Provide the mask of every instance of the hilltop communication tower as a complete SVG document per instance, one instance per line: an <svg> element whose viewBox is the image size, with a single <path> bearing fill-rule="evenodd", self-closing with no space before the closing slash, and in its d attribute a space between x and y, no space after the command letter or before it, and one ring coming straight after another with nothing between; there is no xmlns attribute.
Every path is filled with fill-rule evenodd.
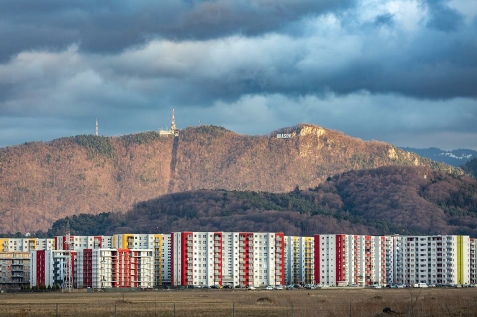
<svg viewBox="0 0 477 317"><path fill-rule="evenodd" d="M97 137L99 133L98 124L98 120L96 117L96 125L95 134Z"/></svg>
<svg viewBox="0 0 477 317"><path fill-rule="evenodd" d="M175 131L176 129L175 120L174 109L172 109L172 114L171 127L171 131Z"/></svg>
<svg viewBox="0 0 477 317"><path fill-rule="evenodd" d="M171 130L159 130L159 134L162 135L171 135L178 136L179 134L179 130L176 128L175 119L174 109L172 109Z"/></svg>

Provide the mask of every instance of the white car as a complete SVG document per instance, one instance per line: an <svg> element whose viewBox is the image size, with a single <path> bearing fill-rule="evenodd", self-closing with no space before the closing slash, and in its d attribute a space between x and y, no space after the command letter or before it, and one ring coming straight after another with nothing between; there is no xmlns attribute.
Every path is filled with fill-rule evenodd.
<svg viewBox="0 0 477 317"><path fill-rule="evenodd" d="M257 289L253 286L248 286L248 290L255 290Z"/></svg>
<svg viewBox="0 0 477 317"><path fill-rule="evenodd" d="M281 285L276 285L274 289L277 290L283 290L283 286Z"/></svg>
<svg viewBox="0 0 477 317"><path fill-rule="evenodd" d="M266 287L265 290L273 290L274 288L274 287L270 285Z"/></svg>

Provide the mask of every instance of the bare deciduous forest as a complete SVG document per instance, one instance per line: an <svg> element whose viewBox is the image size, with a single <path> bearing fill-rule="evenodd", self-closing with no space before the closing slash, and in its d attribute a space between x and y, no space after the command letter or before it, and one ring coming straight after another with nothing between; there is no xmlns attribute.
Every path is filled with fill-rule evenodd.
<svg viewBox="0 0 477 317"><path fill-rule="evenodd" d="M462 170L405 152L387 143L372 141L367 142L347 136L342 133L311 125L300 125L275 131L267 136L254 136L240 135L220 127L204 126L189 128L181 131L178 137L162 136L153 131L119 137L106 137L87 135L59 139L48 142L35 142L0 149L0 233L47 231L56 220L69 216L113 212L123 213L139 203L170 193L193 192L201 189L230 191L284 193L292 191L296 186L305 189L324 186L302 194L301 200L311 199L315 210L295 214L293 207L288 210L258 209L270 214L263 219L274 219L273 212L290 213L288 217L294 220L283 220L283 224L294 223L290 227L281 229L296 233L320 230L325 216L329 213L336 222L335 228L344 228L345 223L364 229L364 224L360 219L384 209L386 202L366 201L365 197L352 198L351 189L343 189L346 184L333 176L352 171L366 170L386 166L424 166L453 175L463 175ZM178 222L196 221L196 226L212 229L214 221L227 221L217 214L207 220L213 223L199 223L201 209L211 208L200 198L193 208L171 205L174 215L159 223L155 227L179 228ZM230 201L225 200L224 206L232 216L230 221L234 223L243 215L234 213L235 205L248 204L228 193ZM399 193L395 193L394 204L426 204L421 201L407 200ZM435 191L453 190L442 186L438 188L429 187L422 197L435 196ZM441 217L429 219L428 230L435 224L440 225ZM338 199L330 186L336 182L336 190L346 193ZM291 133L291 139L277 139L276 133ZM388 222L380 226L376 225L377 230L394 229ZM449 214L463 212L451 207ZM137 227L148 231L147 224ZM209 191L215 195L222 195L222 192ZM254 220L240 219L245 224ZM439 200L439 204L448 204L445 200ZM254 213L246 217L260 217ZM410 212L412 205L405 209Z"/></svg>
<svg viewBox="0 0 477 317"><path fill-rule="evenodd" d="M392 166L374 169L348 172L329 178L326 182L314 188L303 190L297 187L294 191L287 193L275 193L246 191L202 190L171 194L151 200L138 203L128 212L124 214L113 213L96 216L88 215L73 216L57 221L49 232L50 236L63 233L67 220L76 234L106 234L132 232L139 233L153 233L189 230L200 231L279 231L289 235L310 235L321 233L392 234L463 234L477 236L477 181L467 176L454 176L424 167Z"/></svg>

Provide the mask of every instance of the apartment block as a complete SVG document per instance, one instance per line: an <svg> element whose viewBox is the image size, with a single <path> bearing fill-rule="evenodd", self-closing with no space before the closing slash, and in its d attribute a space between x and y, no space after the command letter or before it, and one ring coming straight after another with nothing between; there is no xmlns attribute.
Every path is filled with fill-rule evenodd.
<svg viewBox="0 0 477 317"><path fill-rule="evenodd" d="M469 238L469 273L470 283L473 284L477 284L477 239L475 238Z"/></svg>
<svg viewBox="0 0 477 317"><path fill-rule="evenodd" d="M160 286L171 283L171 267L170 263L171 239L171 234L118 234L112 236L112 248L125 249L136 249L134 250L151 249L154 251L154 286Z"/></svg>
<svg viewBox="0 0 477 317"><path fill-rule="evenodd" d="M376 284L385 285L387 280L386 269L386 238L379 236L375 237L371 236L361 235L331 234L333 235L314 235L315 283L333 286L344 286L353 284L362 285L371 285Z"/></svg>
<svg viewBox="0 0 477 317"><path fill-rule="evenodd" d="M314 273L315 273L314 266L314 241L313 237L285 236L285 276L286 284L314 284L315 280Z"/></svg>
<svg viewBox="0 0 477 317"><path fill-rule="evenodd" d="M222 285L227 284L234 285L255 286L283 284L285 272L284 261L284 237L282 233L222 232L174 232L171 236L171 275L172 285Z"/></svg>
<svg viewBox="0 0 477 317"><path fill-rule="evenodd" d="M0 257L0 286L18 288L29 284L33 286L44 286L108 288L134 287L147 288L168 285L224 285L261 286L279 284L312 283L333 286L387 284L395 283L412 285L417 283L440 284L462 284L477 283L477 242L475 238L458 235L413 236L379 236L336 234L316 235L312 237L285 236L281 233L251 232L175 232L168 234L121 234L110 236L58 236L52 239L20 238L0 238Z"/></svg>
<svg viewBox="0 0 477 317"><path fill-rule="evenodd" d="M54 239L44 238L0 238L0 252L29 252L35 250L51 250L55 249Z"/></svg>
<svg viewBox="0 0 477 317"><path fill-rule="evenodd" d="M107 248L111 248L112 242L112 236L84 236L66 235L64 236L56 236L54 239L54 250L77 250L88 249Z"/></svg>
<svg viewBox="0 0 477 317"><path fill-rule="evenodd" d="M469 284L471 280L471 253L472 245L471 240L468 236L448 235L441 236L394 236L394 263L395 267L394 282L412 285L416 283L441 284Z"/></svg>
<svg viewBox="0 0 477 317"><path fill-rule="evenodd" d="M37 250L30 253L30 258L31 262L30 269L30 285L33 287L38 286L55 287L53 286L65 287L65 283L70 280L72 284L75 278L75 271L76 251L54 250Z"/></svg>
<svg viewBox="0 0 477 317"><path fill-rule="evenodd" d="M16 289L29 286L30 280L30 256L29 252L0 252L0 288L5 289Z"/></svg>

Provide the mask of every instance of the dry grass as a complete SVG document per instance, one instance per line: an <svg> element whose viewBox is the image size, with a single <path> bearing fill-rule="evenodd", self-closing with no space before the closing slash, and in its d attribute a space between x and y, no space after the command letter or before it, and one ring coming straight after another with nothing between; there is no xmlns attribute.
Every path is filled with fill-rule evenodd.
<svg viewBox="0 0 477 317"><path fill-rule="evenodd" d="M153 316L176 317L193 316L199 317L214 316L284 316L303 317L320 316L335 317L350 316L357 317L406 316L421 317L460 316L464 317L477 316L477 289L470 288L466 289L384 289L380 290L354 289L298 290L287 291L201 290L110 293L96 293L76 292L67 294L57 293L36 293L0 294L0 316L25 317L42 316L89 316L98 317L103 316L114 317ZM383 313L383 307L390 307L395 313Z"/></svg>

